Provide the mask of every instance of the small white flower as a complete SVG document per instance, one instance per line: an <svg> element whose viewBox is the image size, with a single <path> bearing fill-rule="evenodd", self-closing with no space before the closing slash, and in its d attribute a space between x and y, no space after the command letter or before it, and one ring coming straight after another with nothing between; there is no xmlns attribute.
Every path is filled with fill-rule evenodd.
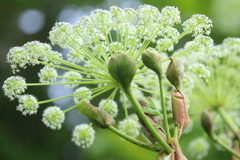
<svg viewBox="0 0 240 160"><path fill-rule="evenodd" d="M196 36L194 40L186 43L184 47L185 51L186 50L190 49L190 53L192 53L196 55L200 58L202 58L206 55L211 55L213 51L213 47L214 43L212 39L210 37L201 35L197 35L199 36Z"/></svg>
<svg viewBox="0 0 240 160"><path fill-rule="evenodd" d="M79 82L82 77L80 73L75 72L71 71L67 72L62 76L64 77L62 81L66 83L71 82ZM67 87L73 88L78 86L80 84L66 84L66 88Z"/></svg>
<svg viewBox="0 0 240 160"><path fill-rule="evenodd" d="M90 20L93 22L91 27L94 28L101 30L106 28L106 26L109 27L112 25L112 18L111 20L112 16L111 13L109 11L100 9L97 9L93 11L90 14Z"/></svg>
<svg viewBox="0 0 240 160"><path fill-rule="evenodd" d="M54 27L53 27L49 33L49 38L51 42L53 45L56 44L60 45L62 48L66 48L70 47L68 42L71 42L72 40L72 36L76 35L74 33L73 26L71 24L63 22L59 22L61 23L56 23Z"/></svg>
<svg viewBox="0 0 240 160"><path fill-rule="evenodd" d="M167 6L163 8L161 12L161 17L160 19L163 24L167 26L169 25L172 26L175 24L177 24L181 22L180 11L179 12L178 8L171 6Z"/></svg>
<svg viewBox="0 0 240 160"><path fill-rule="evenodd" d="M92 94L87 87L81 87L77 89L76 89L74 93L75 94L76 94L74 97L74 101L77 105L81 100L87 100L89 103L89 98L90 98Z"/></svg>
<svg viewBox="0 0 240 160"><path fill-rule="evenodd" d="M92 145L95 138L95 132L93 128L87 124L82 124L75 126L75 127L73 131L72 137L72 141L78 146L84 148L88 148Z"/></svg>
<svg viewBox="0 0 240 160"><path fill-rule="evenodd" d="M99 104L99 107L103 108L105 111L114 117L116 117L118 113L118 107L116 102L111 99L108 100L108 101L104 99L102 99Z"/></svg>
<svg viewBox="0 0 240 160"><path fill-rule="evenodd" d="M139 23L142 24L146 24L146 22L150 24L157 22L159 22L160 18L160 13L158 9L159 8L153 7L155 6L147 5L146 4L144 5L139 6L139 7L136 12L138 13Z"/></svg>
<svg viewBox="0 0 240 160"><path fill-rule="evenodd" d="M39 82L40 81L42 83L53 83L51 82L56 81L56 77L58 76L57 72L55 68L48 66L46 66L42 68L38 74L38 75L40 78Z"/></svg>
<svg viewBox="0 0 240 160"><path fill-rule="evenodd" d="M182 81L182 88L185 93L190 94L191 93L193 88L194 88L194 82L191 76L190 76L186 74L185 74Z"/></svg>
<svg viewBox="0 0 240 160"><path fill-rule="evenodd" d="M28 64L30 60L28 56L27 57L25 51L23 47L14 47L10 49L7 55L7 60L10 64L11 62L11 66L13 73L18 72L19 72L18 65L21 68L26 68L26 64Z"/></svg>
<svg viewBox="0 0 240 160"><path fill-rule="evenodd" d="M55 106L51 106L44 110L43 115L42 121L43 121L46 126L52 128L50 129L55 129L59 130L61 128L63 121L64 123L65 117L64 113L59 107Z"/></svg>
<svg viewBox="0 0 240 160"><path fill-rule="evenodd" d="M39 109L39 105L37 104L37 100L34 96L30 95L23 95L19 97L19 107L18 105L17 110L21 111L23 115L27 115L27 114L31 115L32 114L36 114L37 112L38 107Z"/></svg>
<svg viewBox="0 0 240 160"><path fill-rule="evenodd" d="M193 15L190 19L186 20L183 24L182 23L184 31L186 31L190 29L190 30L193 29L190 33L193 32L192 35L195 36L203 34L209 35L212 27L212 20L205 16L206 15L195 14L197 15Z"/></svg>
<svg viewBox="0 0 240 160"><path fill-rule="evenodd" d="M239 48L240 44L240 38L228 37L229 38L225 38L223 41L222 46L223 52L222 50L224 56L225 55L229 55L227 54L235 55L239 53L240 53L240 46Z"/></svg>
<svg viewBox="0 0 240 160"><path fill-rule="evenodd" d="M210 72L208 68L208 67L203 64L199 63L200 64L193 64L188 68L190 72L197 76L200 80L201 79L207 80L210 76Z"/></svg>
<svg viewBox="0 0 240 160"><path fill-rule="evenodd" d="M197 160L199 160L206 156L208 153L209 148L210 150L210 146L209 144L204 138L200 137L196 139L195 139L190 142L188 146L188 150L191 156L195 158Z"/></svg>
<svg viewBox="0 0 240 160"><path fill-rule="evenodd" d="M19 71L18 67L22 68L26 68L28 64L29 65L34 65L39 64L40 59L41 60L45 62L56 64L58 64L58 63L55 58L61 58L61 54L55 51L53 51L52 52L51 47L49 44L43 43L37 41L33 41L25 44L21 47L14 47L10 49L7 55L7 60L10 64L11 62L11 66L13 73L18 72L20 72Z"/></svg>
<svg viewBox="0 0 240 160"><path fill-rule="evenodd" d="M23 92L24 94L25 89L27 88L25 79L23 77L17 76L12 76L8 78L4 81L3 88L5 96L9 97L12 100L14 100L14 98L18 98Z"/></svg>
<svg viewBox="0 0 240 160"><path fill-rule="evenodd" d="M138 122L139 119L138 118L137 114L135 113L128 115L128 118L133 120L137 122Z"/></svg>
<svg viewBox="0 0 240 160"><path fill-rule="evenodd" d="M119 130L125 134L126 134L131 137L134 138L136 138L140 133L140 127L141 127L139 123L132 119L125 119L121 121L120 121L118 125Z"/></svg>

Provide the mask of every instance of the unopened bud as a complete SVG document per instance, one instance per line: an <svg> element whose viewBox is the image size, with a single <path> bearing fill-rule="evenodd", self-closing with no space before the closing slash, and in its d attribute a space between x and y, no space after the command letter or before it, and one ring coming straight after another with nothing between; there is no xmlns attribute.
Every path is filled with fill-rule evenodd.
<svg viewBox="0 0 240 160"><path fill-rule="evenodd" d="M156 50L152 48L147 48L149 49L145 49L142 54L142 60L145 66L154 71L155 73L156 71L156 74L161 76L162 72L162 68L160 55L159 54Z"/></svg>
<svg viewBox="0 0 240 160"><path fill-rule="evenodd" d="M180 127L180 131L178 137L180 137L180 136L183 131L187 126L190 122L190 119L187 112L186 105L185 103L183 94L178 90L173 90L171 93L172 102L172 106L173 120L175 125L179 125Z"/></svg>
<svg viewBox="0 0 240 160"><path fill-rule="evenodd" d="M120 83L124 90L125 89L129 89L130 87L131 82L135 74L136 70L135 62L134 61L129 55L122 53L117 53L113 55L108 64L108 70L110 74L116 81Z"/></svg>
<svg viewBox="0 0 240 160"><path fill-rule="evenodd" d="M203 127L205 131L211 139L216 140L217 138L214 132L213 126L214 128L213 119L211 113L206 109L202 111L201 117L201 121L202 127Z"/></svg>
<svg viewBox="0 0 240 160"><path fill-rule="evenodd" d="M175 86L175 88L179 90L181 86L181 84L184 74L184 67L181 61L178 59L174 57L170 57L171 62L170 63L167 69L166 76L170 83Z"/></svg>
<svg viewBox="0 0 240 160"><path fill-rule="evenodd" d="M107 128L109 126L113 126L115 123L115 121L113 117L109 114L102 108L100 107L96 107L84 101L81 101L78 105L77 109L79 110L77 111L83 114L88 117L91 122L97 126L101 128Z"/></svg>

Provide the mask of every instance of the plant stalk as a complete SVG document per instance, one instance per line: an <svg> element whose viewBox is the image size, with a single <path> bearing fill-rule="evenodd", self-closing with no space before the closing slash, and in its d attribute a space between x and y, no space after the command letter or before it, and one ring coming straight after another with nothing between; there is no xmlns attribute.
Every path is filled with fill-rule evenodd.
<svg viewBox="0 0 240 160"><path fill-rule="evenodd" d="M162 81L162 77L159 76L161 75L158 75L159 83L160 90L161 104L163 117L164 129L166 133L166 137L168 141L170 138L170 134L169 130L168 121L166 109L164 95L164 93Z"/></svg>
<svg viewBox="0 0 240 160"><path fill-rule="evenodd" d="M118 130L112 126L109 126L108 129L122 138L130 142L131 143L132 143L140 147L147 149L151 151L158 152L161 150L162 150L162 148L150 146L137 140L130 137L131 136L126 135Z"/></svg>
<svg viewBox="0 0 240 160"><path fill-rule="evenodd" d="M240 139L240 129L236 126L238 125L235 125L231 118L228 116L226 110L225 111L224 107L220 106L217 110L218 112L221 116L225 122L234 134L239 141Z"/></svg>
<svg viewBox="0 0 240 160"><path fill-rule="evenodd" d="M141 119L149 130L159 143L166 151L166 152L170 153L172 152L172 148L160 137L155 129L152 125L147 119L139 104L133 96L130 91L130 89L124 89L124 91L126 95L131 103L135 108Z"/></svg>

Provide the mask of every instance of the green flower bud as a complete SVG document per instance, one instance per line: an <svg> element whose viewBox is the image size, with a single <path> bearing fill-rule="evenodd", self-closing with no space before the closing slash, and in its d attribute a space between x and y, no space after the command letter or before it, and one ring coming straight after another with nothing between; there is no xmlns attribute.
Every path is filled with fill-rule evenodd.
<svg viewBox="0 0 240 160"><path fill-rule="evenodd" d="M172 106L173 120L175 125L179 125L179 129L180 129L178 137L180 137L180 136L183 131L187 126L190 122L190 119L187 112L186 105L185 103L183 94L178 90L174 90L171 92Z"/></svg>
<svg viewBox="0 0 240 160"><path fill-rule="evenodd" d="M124 90L130 89L130 85L133 78L135 74L136 70L135 62L134 61L129 55L122 53L117 53L113 55L108 64L108 69L110 74L116 81L120 83Z"/></svg>
<svg viewBox="0 0 240 160"><path fill-rule="evenodd" d="M166 76L170 83L175 86L175 88L179 90L181 86L181 84L184 74L184 67L181 61L178 59L174 57L170 57L171 63L169 65L167 69Z"/></svg>
<svg viewBox="0 0 240 160"><path fill-rule="evenodd" d="M101 128L107 128L109 126L114 126L115 122L114 118L109 114L102 108L100 107L96 107L84 101L82 101L76 105L78 105L78 108L77 106L78 112L79 112L83 114L88 117L91 122L97 126Z"/></svg>
<svg viewBox="0 0 240 160"><path fill-rule="evenodd" d="M145 49L142 54L142 60L145 66L154 71L157 75L161 76L162 74L162 70L161 59L159 54L156 50L152 48L147 48L149 49Z"/></svg>
<svg viewBox="0 0 240 160"><path fill-rule="evenodd" d="M201 117L201 121L202 127L203 127L205 131L211 139L216 140L217 138L214 132L214 128L213 130L214 125L212 116L210 112L206 109L202 111Z"/></svg>

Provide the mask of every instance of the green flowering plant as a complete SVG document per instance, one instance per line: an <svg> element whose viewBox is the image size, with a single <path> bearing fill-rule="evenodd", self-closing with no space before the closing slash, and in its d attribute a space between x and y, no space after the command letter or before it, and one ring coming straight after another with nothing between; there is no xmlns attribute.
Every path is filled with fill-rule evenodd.
<svg viewBox="0 0 240 160"><path fill-rule="evenodd" d="M4 94L12 100L18 99L19 103L17 109L25 115L36 114L40 105L72 96L75 104L64 111L58 106L51 106L45 109L42 120L46 126L52 129L60 129L65 119L65 113L77 107L77 111L87 116L91 122L90 124L81 124L76 126L72 135L72 140L77 146L88 148L93 144L95 136L94 126L110 130L124 139L134 144L157 153L157 159L161 160L169 157L173 160L182 160L186 158L182 152L178 141L190 121L188 114L189 96L195 86L195 82L203 81L208 83L210 75L210 70L202 60L207 55L215 53L212 40L209 36L212 26L212 21L204 15L197 14L182 23L179 10L175 7L168 6L159 11L156 7L149 5L142 5L135 10L131 8L122 9L114 5L108 10L96 9L88 16L81 17L76 25L61 22L57 22L49 33L50 44L35 41L29 42L20 47L12 47L7 55L7 60L11 65L13 73L18 73L19 69L40 64L44 66L38 74L40 83L27 83L23 77L17 76L9 77L3 84ZM25 94L26 88L32 86L55 85L61 84L74 89L74 93L69 95L53 99L39 101L33 95ZM192 40L188 42L180 49L174 50L174 45L186 35L192 35ZM120 109L119 105L121 103L126 117L118 123L118 128L114 127L116 118ZM61 53L52 50L52 46L56 45L70 50L65 59ZM111 94L101 100L97 107L93 106L90 101L106 92ZM141 98L149 95L157 107L153 108L152 103L144 103ZM138 137L143 132L148 142L139 141ZM133 108L136 114L130 116L127 108ZM120 100L117 104L116 93L120 93ZM58 75L58 70L65 70L63 75ZM177 29L182 24L182 32ZM90 85L95 87L89 88L83 85ZM184 68L189 68L187 72L184 73ZM56 82L57 78L63 81ZM195 144L202 141L198 140Z"/></svg>

